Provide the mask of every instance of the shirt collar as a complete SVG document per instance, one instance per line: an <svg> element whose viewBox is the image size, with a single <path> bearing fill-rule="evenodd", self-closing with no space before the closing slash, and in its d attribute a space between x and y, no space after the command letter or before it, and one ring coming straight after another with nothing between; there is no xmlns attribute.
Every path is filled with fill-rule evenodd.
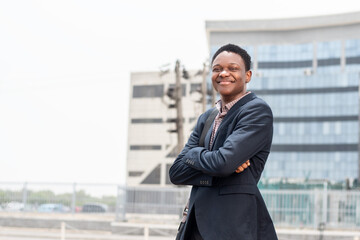
<svg viewBox="0 0 360 240"><path fill-rule="evenodd" d="M222 106L222 102L220 98L215 104L216 109L217 108L220 113L229 111L231 107L235 105L239 100L250 93L252 92L249 92L251 91L247 92L242 96L228 103L224 106Z"/></svg>

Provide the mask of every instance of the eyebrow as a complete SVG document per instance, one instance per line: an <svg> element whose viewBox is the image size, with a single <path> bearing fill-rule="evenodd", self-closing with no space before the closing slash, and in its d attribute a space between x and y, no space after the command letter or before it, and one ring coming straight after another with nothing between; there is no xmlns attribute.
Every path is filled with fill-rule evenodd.
<svg viewBox="0 0 360 240"><path fill-rule="evenodd" d="M229 65L233 65L242 66L240 64L236 63L229 63ZM216 64L211 67L220 66L222 66L220 64Z"/></svg>

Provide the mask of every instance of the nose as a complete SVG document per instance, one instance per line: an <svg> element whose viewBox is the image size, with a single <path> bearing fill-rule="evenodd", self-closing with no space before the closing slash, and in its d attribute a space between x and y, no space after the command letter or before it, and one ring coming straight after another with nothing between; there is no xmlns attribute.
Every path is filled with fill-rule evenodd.
<svg viewBox="0 0 360 240"><path fill-rule="evenodd" d="M219 73L220 78L221 77L226 76L230 73L224 69Z"/></svg>

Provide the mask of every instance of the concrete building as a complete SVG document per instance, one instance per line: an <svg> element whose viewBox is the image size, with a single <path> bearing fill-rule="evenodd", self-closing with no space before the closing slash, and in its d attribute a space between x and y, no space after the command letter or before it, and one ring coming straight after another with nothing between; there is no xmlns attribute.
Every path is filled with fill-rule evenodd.
<svg viewBox="0 0 360 240"><path fill-rule="evenodd" d="M176 123L177 114L174 105L175 101L167 95L168 89L175 85L175 73L170 71L164 75L159 72L139 72L131 74L130 103L128 129L127 175L127 185L132 186L152 186L156 185L165 186L170 183L168 175L168 171L177 154L176 148L177 144L177 133L172 131L176 130ZM202 75L194 71L189 71L189 79L181 78L184 133L184 137L185 143L189 136L198 116L203 112L201 101L202 96L200 92L203 79Z"/></svg>
<svg viewBox="0 0 360 240"><path fill-rule="evenodd" d="M360 12L346 14L312 17L264 20L224 21L206 21L206 27L210 56L221 46L228 43L233 43L244 47L252 57L253 78L248 88L269 103L273 111L274 117L274 134L272 150L262 178L327 179L337 181L358 178L359 174L359 90L360 56Z"/></svg>

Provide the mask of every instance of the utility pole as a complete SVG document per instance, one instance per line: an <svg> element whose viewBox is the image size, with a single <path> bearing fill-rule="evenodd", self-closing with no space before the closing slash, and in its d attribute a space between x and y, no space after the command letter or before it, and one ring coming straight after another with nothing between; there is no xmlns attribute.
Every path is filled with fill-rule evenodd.
<svg viewBox="0 0 360 240"><path fill-rule="evenodd" d="M217 96L217 93L212 84L212 79L210 80L211 84L211 88L209 96L210 95L211 97L211 106L214 106L217 99L216 100ZM211 65L209 65L209 69L210 73L212 71L211 69Z"/></svg>
<svg viewBox="0 0 360 240"><path fill-rule="evenodd" d="M203 64L202 79L203 77L202 82L202 111L204 112L206 111L207 99L207 83L206 81L207 69L205 61Z"/></svg>
<svg viewBox="0 0 360 240"><path fill-rule="evenodd" d="M177 112L176 122L177 138L178 139L177 144L177 151L179 154L184 145L183 126L183 119L182 100L182 88L181 84L180 65L180 61L178 60L177 59L175 69L176 77L175 96L175 104Z"/></svg>
<svg viewBox="0 0 360 240"><path fill-rule="evenodd" d="M360 184L360 74L359 72L358 90L359 88L358 93L358 174L357 185L359 188Z"/></svg>
<svg viewBox="0 0 360 240"><path fill-rule="evenodd" d="M211 90L212 94L211 96L212 104L211 102L212 106L214 106L217 99L216 98L217 94L216 90L212 87L211 89L213 90Z"/></svg>

